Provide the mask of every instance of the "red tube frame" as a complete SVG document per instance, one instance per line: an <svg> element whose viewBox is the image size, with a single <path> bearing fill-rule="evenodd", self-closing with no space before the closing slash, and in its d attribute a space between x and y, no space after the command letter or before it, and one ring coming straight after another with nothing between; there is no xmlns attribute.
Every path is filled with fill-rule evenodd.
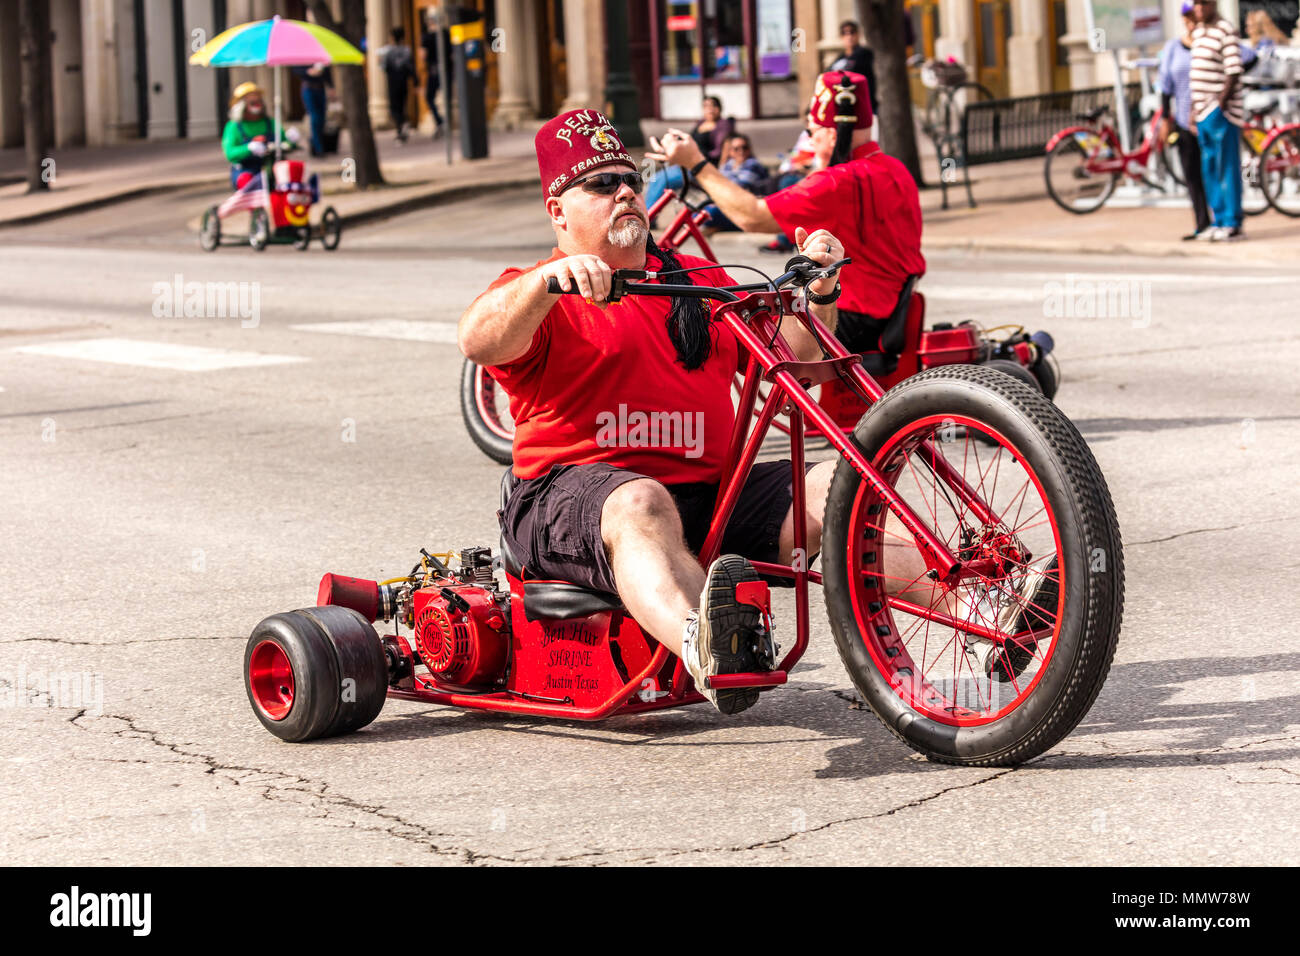
<svg viewBox="0 0 1300 956"><path fill-rule="evenodd" d="M715 321L724 322L751 355L741 392L741 409L753 406L760 377L774 383L751 430L752 416L738 411L724 462L725 484L721 487L700 560L707 567L718 555L724 530L775 414L788 403L795 405L790 415L794 540L806 540L806 480L804 465L805 416L820 428L834 447L874 489L917 541L930 567L942 580L957 580L964 569L954 554L918 517L807 392L807 387L837 377L858 390L869 405L883 397L883 389L820 321L806 310L804 298L789 289L753 292L716 310ZM419 677L420 689L389 688L388 697L476 709L581 720L600 720L615 713L643 712L704 701L698 692L686 693L682 662L676 665L672 694L649 702L634 698L643 681L667 665L669 651L659 644L646 665L598 706L584 708L526 698L505 691L475 694L438 689L429 678ZM822 583L822 574L809 570L806 558L791 565L760 562L754 565L763 574L794 579L796 610L796 642L764 684L779 685L808 648L809 626L808 582ZM831 358L801 363L780 333L776 315L794 317L814 335ZM978 513L990 514L987 503L938 456L934 456L936 472ZM944 623L947 615L891 598L912 613ZM697 231L683 211L672 228L687 224L689 231Z"/></svg>

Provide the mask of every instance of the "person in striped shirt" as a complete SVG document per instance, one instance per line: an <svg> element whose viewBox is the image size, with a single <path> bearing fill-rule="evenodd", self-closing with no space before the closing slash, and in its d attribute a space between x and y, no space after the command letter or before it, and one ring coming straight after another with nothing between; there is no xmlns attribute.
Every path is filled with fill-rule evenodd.
<svg viewBox="0 0 1300 956"><path fill-rule="evenodd" d="M1211 238L1216 241L1232 241L1242 238L1242 190L1240 156L1240 127L1244 125L1243 99L1240 80L1243 70L1237 32L1230 22L1220 17L1215 0L1196 0L1194 8L1198 23L1192 38L1190 77L1192 116L1200 143L1204 186L1215 223Z"/></svg>

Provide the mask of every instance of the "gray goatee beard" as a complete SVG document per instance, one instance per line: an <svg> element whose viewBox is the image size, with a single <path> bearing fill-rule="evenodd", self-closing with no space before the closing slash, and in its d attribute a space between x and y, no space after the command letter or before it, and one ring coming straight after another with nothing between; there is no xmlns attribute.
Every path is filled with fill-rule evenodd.
<svg viewBox="0 0 1300 956"><path fill-rule="evenodd" d="M638 218L628 218L619 220L611 226L607 234L607 238L611 245L620 248L630 248L640 245L644 245L648 232L646 225Z"/></svg>

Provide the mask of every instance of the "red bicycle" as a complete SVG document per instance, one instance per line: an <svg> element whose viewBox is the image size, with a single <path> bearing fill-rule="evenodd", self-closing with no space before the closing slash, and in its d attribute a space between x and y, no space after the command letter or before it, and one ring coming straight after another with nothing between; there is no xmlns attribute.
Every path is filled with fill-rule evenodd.
<svg viewBox="0 0 1300 956"><path fill-rule="evenodd" d="M1049 400L1055 397L1060 379L1050 335L1011 325L987 331L971 321L925 328L925 298L916 288L919 275L907 281L881 336L884 351L863 353L863 365L886 389L925 369L956 363L978 364L1006 373L1041 391ZM514 429L508 397L486 370L466 359L463 364L460 388L461 413L472 440L486 455L501 464L511 464ZM676 250L693 240L706 260L718 261L701 229L709 219L703 208L709 197L697 202L668 190L648 212L652 220L675 198L680 198L682 206L656 243L660 248ZM817 387L818 401L827 410L841 432L851 431L866 408L856 393L836 380ZM782 433L790 431L783 413L771 424ZM734 391L738 401L742 399L742 377L737 376ZM808 428L810 437L822 434L816 425ZM760 385L760 397L766 397L768 384Z"/></svg>
<svg viewBox="0 0 1300 956"><path fill-rule="evenodd" d="M1083 116L1084 123L1060 129L1047 143L1044 175L1049 196L1065 211L1076 214L1086 214L1097 210L1109 199L1123 176L1161 190L1165 189L1161 172L1167 169L1179 185L1186 185L1176 158L1176 151L1168 150L1158 134L1163 112L1158 106L1143 129L1143 140L1134 151L1124 152L1114 126L1111 106L1106 104Z"/></svg>
<svg viewBox="0 0 1300 956"><path fill-rule="evenodd" d="M933 760L966 765L1013 765L1043 753L1065 737L1086 714L1103 685L1118 640L1123 602L1123 544L1106 483L1085 441L1067 418L1038 392L996 370L957 364L920 373L888 392L806 307L804 286L831 271L797 255L776 280L726 287L672 284L645 272L617 271L611 298L629 294L710 298L723 303L715 313L749 354L740 407L755 407L761 382L771 386L756 415L736 414L711 524L698 558L707 567L719 553L723 532L774 417L789 405L795 540L805 539L804 423L820 428L840 456L825 508L820 573L799 553L791 564L754 564L765 580L739 586L738 598L759 608L764 623L754 641L765 670L709 678L712 686L771 689L783 684L809 644L809 586L821 583L833 638L854 685L891 733ZM381 582L326 574L314 607L270 616L256 626L247 643L244 668L247 695L261 725L284 741L302 741L355 731L376 719L386 698L560 719L593 720L696 703L703 700L680 662L637 625L614 595L532 576L504 546L495 558L487 547L464 548L456 558L425 553L407 577ZM852 389L869 409L848 435L807 391L832 380ZM794 584L795 639L783 656L773 640L768 580ZM800 362L781 334L781 321L798 321L816 337L828 358ZM371 622L393 621L393 633L380 637Z"/></svg>

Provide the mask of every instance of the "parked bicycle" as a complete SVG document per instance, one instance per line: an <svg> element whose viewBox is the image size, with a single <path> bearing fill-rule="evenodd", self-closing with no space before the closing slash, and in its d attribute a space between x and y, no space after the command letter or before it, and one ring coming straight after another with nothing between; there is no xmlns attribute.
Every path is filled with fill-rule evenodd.
<svg viewBox="0 0 1300 956"><path fill-rule="evenodd" d="M1123 177L1165 191L1165 171L1180 185L1186 185L1176 151L1168 148L1158 134L1163 112L1158 106L1151 110L1149 121L1144 123L1142 141L1135 150L1123 150L1114 125L1112 106L1106 104L1081 117L1083 123L1062 129L1051 138L1046 146L1045 179L1049 195L1065 211L1076 214L1086 214L1096 211L1109 199Z"/></svg>

